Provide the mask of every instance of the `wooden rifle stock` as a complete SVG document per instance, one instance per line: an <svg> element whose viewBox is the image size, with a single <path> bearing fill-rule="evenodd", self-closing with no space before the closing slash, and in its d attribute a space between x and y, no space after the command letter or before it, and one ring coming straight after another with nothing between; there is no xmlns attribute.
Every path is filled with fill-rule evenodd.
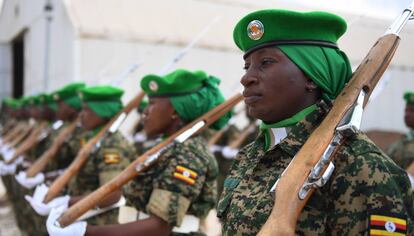
<svg viewBox="0 0 414 236"><path fill-rule="evenodd" d="M380 38L371 49L353 75L349 83L335 100L332 108L319 126L311 135L303 146L295 156L278 181L275 191L275 200L273 209L268 219L262 228L258 235L295 235L296 223L299 216L303 208L314 191L313 187L303 200L299 199L299 192L306 180L311 170L323 155L325 150L331 142L334 136L335 129L351 108L362 90L366 92L364 105L367 103L369 96L377 83L389 64L397 48L400 38L394 34L387 34Z"/></svg>
<svg viewBox="0 0 414 236"><path fill-rule="evenodd" d="M27 171L26 174L28 178L34 177L36 174L44 170L50 160L52 160L56 155L58 151L61 147L67 138L76 128L76 127L80 120L80 119L79 115L75 120L62 130L61 131L53 142L51 146L39 157Z"/></svg>
<svg viewBox="0 0 414 236"><path fill-rule="evenodd" d="M199 133L217 120L226 113L234 106L243 99L241 94L237 94L225 102L205 114L181 129L161 143L146 152L138 158L119 174L110 181L93 192L68 209L61 217L59 220L60 227L64 227L72 223L88 210L93 208L106 196L112 192L120 188L129 181L155 164L147 165L138 172L135 168L140 164L144 163L148 158L155 154L163 148L172 143L179 135L192 128L201 121L205 122L204 126L199 130L197 132Z"/></svg>
<svg viewBox="0 0 414 236"><path fill-rule="evenodd" d="M414 162L412 162L408 167L406 170L406 172L412 176L414 176Z"/></svg>
<svg viewBox="0 0 414 236"><path fill-rule="evenodd" d="M122 115L126 115L135 108L139 106L139 104L145 95L144 91L140 93L132 99L122 111L121 111L113 118L90 140L87 143L78 153L76 157L62 175L55 180L50 187L44 201L46 203L50 202L54 198L59 195L61 191L75 174L80 170L87 160L88 157L94 147L108 131L117 119Z"/></svg>
<svg viewBox="0 0 414 236"><path fill-rule="evenodd" d="M22 122L13 127L13 129L9 131L6 135L3 140L3 143L9 143L21 132L25 129L27 124L26 124Z"/></svg>
<svg viewBox="0 0 414 236"><path fill-rule="evenodd" d="M3 128L1 134L1 136L4 136L17 125L15 122L8 122Z"/></svg>
<svg viewBox="0 0 414 236"><path fill-rule="evenodd" d="M41 122L38 127L33 128L30 133L24 141L17 147L15 152L10 160L6 162L6 164L10 164L14 162L18 157L39 143L40 139L39 139L42 132L45 128L46 128L47 124L46 122Z"/></svg>
<svg viewBox="0 0 414 236"><path fill-rule="evenodd" d="M35 125L34 124L30 124L24 128L10 143L10 146L15 147L20 143L24 141L28 135L32 132L33 129L35 129Z"/></svg>

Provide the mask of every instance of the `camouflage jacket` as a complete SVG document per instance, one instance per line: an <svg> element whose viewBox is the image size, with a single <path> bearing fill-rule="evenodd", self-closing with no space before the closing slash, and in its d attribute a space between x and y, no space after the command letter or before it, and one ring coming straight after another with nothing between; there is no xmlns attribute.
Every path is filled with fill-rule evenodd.
<svg viewBox="0 0 414 236"><path fill-rule="evenodd" d="M80 195L91 192L95 190L102 185L106 183L123 170L130 162L130 158L134 158L135 156L134 148L125 140L121 133L117 132L106 137L98 144L97 149L92 152L88 158L88 160L75 176L71 179L69 186L69 195ZM80 143L85 143L94 135L90 132L86 132L82 136Z"/></svg>
<svg viewBox="0 0 414 236"><path fill-rule="evenodd" d="M388 150L387 151L388 155L392 158L397 165L404 169L407 169L412 162L413 164L414 158L414 139L412 131L396 142L392 144Z"/></svg>
<svg viewBox="0 0 414 236"><path fill-rule="evenodd" d="M191 214L203 219L214 206L216 202L216 180L218 173L217 163L212 155L207 148L205 139L199 135L184 142L175 144L163 153L158 163L152 168L132 180L124 188L124 196L126 196L128 205L133 206L138 210L160 217L172 226L180 226L183 218L185 214Z"/></svg>
<svg viewBox="0 0 414 236"><path fill-rule="evenodd" d="M51 171L60 169L65 168L70 165L70 164L76 156L79 151L82 147L87 141L85 136L85 132L79 124L72 133L68 136L60 148L58 152L54 158L49 162L46 170ZM54 140L50 140L50 146L53 141ZM68 124L63 125L66 127ZM65 129L62 127L60 130Z"/></svg>
<svg viewBox="0 0 414 236"><path fill-rule="evenodd" d="M78 196L90 193L111 180L114 177L127 167L133 158L135 158L135 150L125 139L120 132L116 132L106 137L97 145L97 149L90 154L87 161L75 176L70 180L68 187L69 195L74 196ZM114 209L88 219L89 224L101 225L117 223L118 215L118 209ZM95 135L90 131L83 134L81 139L81 143L85 143Z"/></svg>
<svg viewBox="0 0 414 236"><path fill-rule="evenodd" d="M369 235L380 234L389 231L399 232L403 235L413 232L414 200L409 180L405 172L395 165L393 161L382 152L363 134L359 133L356 137L348 139L336 154L334 161L335 169L328 183L316 190L302 211L298 220L296 228L296 235ZM273 207L274 200L269 191L280 175L324 116L325 111L320 104L317 110L309 115L303 120L289 129L288 136L278 144L266 151L264 149L264 135L260 134L258 138L240 151L224 184L224 190L217 208L218 214L223 224L222 231L223 235L256 235L267 219Z"/></svg>

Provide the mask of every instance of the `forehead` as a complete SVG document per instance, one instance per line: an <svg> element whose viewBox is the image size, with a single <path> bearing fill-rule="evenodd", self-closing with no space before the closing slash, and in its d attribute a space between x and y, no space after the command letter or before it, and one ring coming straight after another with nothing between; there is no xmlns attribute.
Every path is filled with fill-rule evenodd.
<svg viewBox="0 0 414 236"><path fill-rule="evenodd" d="M286 57L282 51L279 48L275 47L265 47L252 52L248 55L245 57L245 61L247 61L257 57L266 56L282 57Z"/></svg>

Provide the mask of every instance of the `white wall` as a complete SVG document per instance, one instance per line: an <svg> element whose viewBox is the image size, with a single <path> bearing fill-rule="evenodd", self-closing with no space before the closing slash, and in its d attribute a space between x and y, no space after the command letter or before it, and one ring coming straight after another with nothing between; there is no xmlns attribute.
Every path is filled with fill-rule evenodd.
<svg viewBox="0 0 414 236"><path fill-rule="evenodd" d="M47 91L45 89L45 59L46 37L46 16L43 11L44 1L38 1L18 0L12 1L10 0L5 2L4 8L0 20L0 41L7 43L11 41L21 32L25 32L24 37L24 92L26 95L41 92L49 92L64 85L73 80L74 67L73 52L75 37L71 23L61 0L53 0L53 11L51 25L50 23L51 31L49 57L49 79L47 83L48 87ZM5 58L4 61L11 60L11 54L0 52L0 58ZM7 67L0 61L0 67ZM11 80L10 76L7 80Z"/></svg>
<svg viewBox="0 0 414 236"><path fill-rule="evenodd" d="M12 93L12 86L11 79L12 75L11 54L11 45L9 44L1 44L0 42L0 99L2 99L11 95Z"/></svg>
<svg viewBox="0 0 414 236"><path fill-rule="evenodd" d="M374 129L393 130L403 132L408 131L404 123L404 114L405 102L402 97L404 92L409 90L414 91L414 71L389 70L384 77L386 80L389 75L389 82L376 98L369 103L364 114L362 128L364 130Z"/></svg>
<svg viewBox="0 0 414 236"><path fill-rule="evenodd" d="M81 54L81 78L89 84L94 85L108 83L121 74L134 63L141 63L141 66L128 78L123 81L119 86L126 90L123 99L125 103L140 91L139 83L141 78L145 75L151 73L158 74L162 68L174 58L183 48L174 46L136 43L121 41L113 41L90 39L85 39L80 42ZM243 62L240 53L230 52L223 52L214 50L194 48L186 54L182 60L175 64L172 70L178 68L185 68L191 70L196 70L201 69L212 75L216 76L222 80L221 87L225 96L228 97L241 90L239 80L243 72ZM130 126L126 125L126 130Z"/></svg>

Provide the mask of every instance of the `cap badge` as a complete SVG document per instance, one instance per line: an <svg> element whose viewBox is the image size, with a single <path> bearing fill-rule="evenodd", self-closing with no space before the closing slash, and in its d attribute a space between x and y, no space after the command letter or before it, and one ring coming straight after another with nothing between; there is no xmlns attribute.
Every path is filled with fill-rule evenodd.
<svg viewBox="0 0 414 236"><path fill-rule="evenodd" d="M264 26L262 22L258 20L254 20L250 22L247 27L247 33L250 39L254 40L258 40L261 39L264 33Z"/></svg>
<svg viewBox="0 0 414 236"><path fill-rule="evenodd" d="M149 83L149 87L151 91L156 92L157 91L159 87L157 83L154 81L150 81Z"/></svg>

